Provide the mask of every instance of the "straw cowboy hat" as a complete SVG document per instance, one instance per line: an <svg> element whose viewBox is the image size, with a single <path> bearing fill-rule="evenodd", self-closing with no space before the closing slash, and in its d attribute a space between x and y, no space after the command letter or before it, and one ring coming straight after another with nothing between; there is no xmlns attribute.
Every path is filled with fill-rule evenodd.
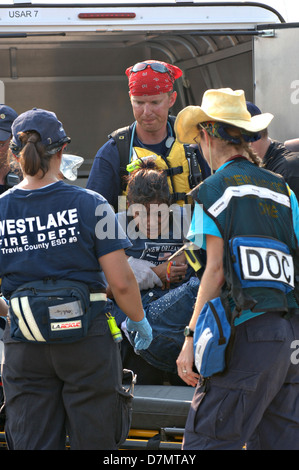
<svg viewBox="0 0 299 470"><path fill-rule="evenodd" d="M225 123L243 129L248 132L257 133L263 129L267 128L274 116L269 113L265 113L258 115L252 117L247 108L244 90L233 90L229 88L222 89L214 89L208 90L204 93L201 106L188 106L178 113L175 125L175 130L177 138L180 143L187 144L194 143L194 139L198 136L199 132L198 124L207 121L215 121Z"/></svg>

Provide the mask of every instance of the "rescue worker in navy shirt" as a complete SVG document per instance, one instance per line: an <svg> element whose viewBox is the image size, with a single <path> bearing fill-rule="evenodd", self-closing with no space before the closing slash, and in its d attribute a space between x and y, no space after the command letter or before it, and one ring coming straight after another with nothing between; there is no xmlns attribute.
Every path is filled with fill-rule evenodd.
<svg viewBox="0 0 299 470"><path fill-rule="evenodd" d="M183 449L242 449L246 445L248 449L299 449L299 371L296 351L299 336L298 285L295 281L298 271L299 212L297 199L282 177L262 168L260 160L253 152L250 143L256 139L261 130L267 128L273 116L267 113L252 117L247 109L243 90L219 89L205 91L201 106L187 107L178 114L176 128L178 139L183 143L200 142L204 156L214 173L194 190L192 195L203 216L195 210L188 236L195 243L202 239L207 255L207 262L201 281L193 314L183 348L177 360L178 374L188 385L197 386L186 424ZM205 303L220 296L227 295L231 306L228 313L232 326L231 340L227 347L227 361L223 370L209 377L201 377L194 368L194 332Z"/></svg>
<svg viewBox="0 0 299 470"><path fill-rule="evenodd" d="M60 170L63 151L70 139L54 113L43 109L33 109L20 115L13 123L10 148L22 167L24 180L0 196L0 272L2 292L9 301L9 316L4 335L5 359L2 369L6 415L5 430L8 448L12 450L60 450L65 448L67 435L71 449L83 450L116 449L126 437L130 427L129 396L122 386L122 370L119 347L109 330L105 310L107 301L106 279L116 300L127 316L127 329L138 332L135 348L140 349L148 347L152 338L152 332L144 314L138 286L123 250L131 244L118 227L113 210L100 194L62 182ZM113 229L114 236L105 233L101 228L102 221ZM74 293L82 290L86 293L82 304L82 296L77 299ZM37 294L49 286L48 296L41 297ZM34 302L23 286L30 282L29 292L34 294ZM56 290L64 288L62 295ZM66 283L70 288L65 294ZM17 290L21 297L14 297Z"/></svg>
<svg viewBox="0 0 299 470"><path fill-rule="evenodd" d="M293 191L299 201L299 154L294 151L289 150L285 144L281 142L272 139L269 135L268 129L264 129L260 133L261 138L251 144L253 149L258 156L262 159L264 167L269 170L282 175L287 183ZM261 110L254 104L250 102L247 102L247 108L252 116L259 115L261 114Z"/></svg>
<svg viewBox="0 0 299 470"><path fill-rule="evenodd" d="M123 207L119 208L118 196L125 194L125 185L123 176L127 175L126 166L138 158L155 155L157 168L167 171L170 191L172 195L172 203L177 203L181 205L188 201L187 193L203 179L210 174L210 169L196 146L182 145L176 139L173 127L174 118L168 115L177 98L177 92L173 89L175 80L182 76L182 71L176 66L163 62L151 60L146 60L128 68L126 72L129 83L129 93L135 121L132 125L113 132L107 142L98 150L93 163L86 187L102 194L114 208L116 212L126 209Z"/></svg>

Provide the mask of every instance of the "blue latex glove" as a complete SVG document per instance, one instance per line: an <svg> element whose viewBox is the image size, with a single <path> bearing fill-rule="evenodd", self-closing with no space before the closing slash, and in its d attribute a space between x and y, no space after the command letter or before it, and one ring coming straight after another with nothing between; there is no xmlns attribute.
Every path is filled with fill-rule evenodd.
<svg viewBox="0 0 299 470"><path fill-rule="evenodd" d="M145 316L144 316L143 320L137 322L127 318L126 322L127 330L132 332L136 332L137 333L134 340L135 349L137 350L146 349L148 348L152 340L152 329L150 325Z"/></svg>

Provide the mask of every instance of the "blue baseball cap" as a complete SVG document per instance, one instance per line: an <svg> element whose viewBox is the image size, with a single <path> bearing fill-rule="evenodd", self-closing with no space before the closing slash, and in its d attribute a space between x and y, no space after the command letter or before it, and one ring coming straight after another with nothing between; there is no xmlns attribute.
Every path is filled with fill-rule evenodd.
<svg viewBox="0 0 299 470"><path fill-rule="evenodd" d="M261 110L253 103L249 101L246 101L247 109L251 115L252 116L254 116L262 114Z"/></svg>
<svg viewBox="0 0 299 470"><path fill-rule="evenodd" d="M0 104L0 141L4 141L10 138L10 137L12 133L11 128L14 121L17 117L18 115L15 110L14 110L10 107L3 104Z"/></svg>
<svg viewBox="0 0 299 470"><path fill-rule="evenodd" d="M14 153L16 153L22 149L22 144L19 138L19 132L36 131L40 136L42 144L45 145L47 152L52 153L56 153L61 146L65 143L69 143L71 140L66 134L62 124L57 118L56 114L53 112L37 108L32 109L23 113L16 118L12 126L12 136L11 147Z"/></svg>

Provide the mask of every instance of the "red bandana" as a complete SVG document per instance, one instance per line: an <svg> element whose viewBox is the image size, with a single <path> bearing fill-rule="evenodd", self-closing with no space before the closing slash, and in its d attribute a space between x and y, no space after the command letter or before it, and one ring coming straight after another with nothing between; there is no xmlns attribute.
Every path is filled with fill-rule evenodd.
<svg viewBox="0 0 299 470"><path fill-rule="evenodd" d="M135 96L141 96L156 95L166 93L172 91L173 87L174 81L182 75L182 71L177 67L173 65L168 64L164 62L159 62L166 66L170 73L163 73L153 70L149 67L143 70L136 72L131 72L132 66L127 69L125 73L128 77L129 81L129 94ZM151 60L147 60L146 63L156 63L159 61Z"/></svg>

